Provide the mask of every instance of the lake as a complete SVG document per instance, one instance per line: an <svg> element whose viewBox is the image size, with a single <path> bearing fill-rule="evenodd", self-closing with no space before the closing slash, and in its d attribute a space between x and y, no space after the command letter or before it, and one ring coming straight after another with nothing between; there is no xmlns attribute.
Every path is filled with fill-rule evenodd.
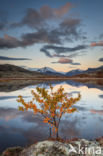
<svg viewBox="0 0 103 156"><path fill-rule="evenodd" d="M19 111L17 107L21 105L16 100L18 96L18 95L22 95L25 99L25 101L29 101L32 97L31 92L31 90L38 86L40 87L44 87L48 89L49 89L49 83L44 82L46 83L34 83L36 84L29 83L25 86L19 87L18 86L14 84L11 86L2 85L2 88L0 90L0 152L7 148L7 147L18 146L27 146L38 141L48 139L49 135L49 128L47 124L42 122L42 119L40 115L34 115L32 111L23 112ZM61 82L52 82L55 91L58 87L63 86L65 90L65 91L73 96L77 96L79 92L82 96L80 101L75 104L75 106L78 110L79 111L72 114L67 114L64 116L62 118L60 125L59 133L60 137L61 137L65 139L77 137L79 138L94 139L103 136L103 86L100 85L98 86L94 84L85 84L77 82L69 81L63 81L65 82L59 81Z"/></svg>

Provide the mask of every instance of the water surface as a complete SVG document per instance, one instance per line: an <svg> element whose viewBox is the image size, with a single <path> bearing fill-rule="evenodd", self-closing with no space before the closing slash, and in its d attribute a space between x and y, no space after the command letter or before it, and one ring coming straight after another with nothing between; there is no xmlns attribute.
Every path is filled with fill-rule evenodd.
<svg viewBox="0 0 103 156"><path fill-rule="evenodd" d="M26 112L22 112L18 111L18 106L21 106L20 105L16 100L19 94L20 95L21 95L26 99L24 100L28 101L32 98L31 94L31 90L38 86L40 87L44 87L48 89L49 87L48 83L39 83L34 85L30 85L15 90L9 91L11 89L0 91L0 151L12 146L26 146L38 141L47 139L49 136L49 130L48 125L42 122L42 119L40 115L33 116L35 115L30 111ZM87 85L79 83L74 83L70 81L66 82L60 82L51 84L53 85L55 90L62 85L64 87L65 91L69 93L73 96L77 96L78 93L80 93L82 97L80 101L75 104L75 106L78 110L79 111L72 114L66 114L62 119L60 124L59 135L64 139L76 137L90 139L94 139L98 137L103 136L103 88L101 87L97 87L94 85Z"/></svg>

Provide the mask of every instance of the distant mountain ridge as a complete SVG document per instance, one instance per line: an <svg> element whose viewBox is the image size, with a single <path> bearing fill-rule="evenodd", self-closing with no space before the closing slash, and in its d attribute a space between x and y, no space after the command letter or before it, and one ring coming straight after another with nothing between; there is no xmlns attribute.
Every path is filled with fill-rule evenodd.
<svg viewBox="0 0 103 156"><path fill-rule="evenodd" d="M103 78L103 66L99 66L101 67L93 68L88 68L87 70L76 73L76 75L72 75L72 77L77 77L82 78L86 77L87 79L87 77L90 78Z"/></svg>
<svg viewBox="0 0 103 156"><path fill-rule="evenodd" d="M9 77L16 78L21 77L25 78L32 77L37 78L50 77L54 78L57 77L61 78L63 77L67 78L65 77L75 77L73 78L77 77L82 78L80 77L84 78L86 77L97 78L103 78L103 66L102 66L95 68L89 68L86 70L79 70L81 69L72 70L66 73L58 72L55 70L49 67L37 68L30 68L26 69L23 67L21 67L13 65L7 64L3 64L5 65L0 65L0 78L4 78L2 77L9 78Z"/></svg>
<svg viewBox="0 0 103 156"><path fill-rule="evenodd" d="M37 68L28 68L29 70L34 71L35 71L46 74L47 75L60 75L58 76L62 75L65 76L69 76L69 77L78 75L83 74L90 74L91 72L95 72L99 71L103 69L103 66L99 66L101 67L93 68L89 68L86 70L79 70L81 69L72 70L68 72L64 73L66 72L62 73L64 72L59 72L49 67Z"/></svg>
<svg viewBox="0 0 103 156"><path fill-rule="evenodd" d="M101 67L93 68L89 68L86 70L79 70L81 69L72 70L66 73L66 76L74 76L80 74L84 74L98 71L103 69L103 66L99 66Z"/></svg>

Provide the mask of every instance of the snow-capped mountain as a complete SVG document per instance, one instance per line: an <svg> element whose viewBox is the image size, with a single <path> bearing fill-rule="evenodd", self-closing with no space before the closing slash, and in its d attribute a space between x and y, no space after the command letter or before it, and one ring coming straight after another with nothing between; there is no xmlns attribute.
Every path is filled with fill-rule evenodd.
<svg viewBox="0 0 103 156"><path fill-rule="evenodd" d="M50 75L64 75L64 73L60 72L57 71L49 67L45 67L41 68L28 68L28 70L32 71L36 71L42 73Z"/></svg>
<svg viewBox="0 0 103 156"><path fill-rule="evenodd" d="M42 67L44 68L40 68L36 71L44 73L49 72L57 73L57 71L49 67Z"/></svg>

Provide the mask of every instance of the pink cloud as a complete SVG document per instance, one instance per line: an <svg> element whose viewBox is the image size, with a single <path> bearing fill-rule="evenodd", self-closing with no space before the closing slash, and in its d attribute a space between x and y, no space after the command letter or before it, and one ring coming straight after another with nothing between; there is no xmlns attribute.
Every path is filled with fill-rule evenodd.
<svg viewBox="0 0 103 156"><path fill-rule="evenodd" d="M95 42L91 43L92 48L93 47L98 46L103 46L103 41L98 41L100 42Z"/></svg>
<svg viewBox="0 0 103 156"><path fill-rule="evenodd" d="M103 115L103 110L99 110L91 109L90 111L91 113L96 114Z"/></svg>
<svg viewBox="0 0 103 156"><path fill-rule="evenodd" d="M54 9L54 14L59 17L63 16L64 15L73 7L71 3L67 2L69 3L67 3L63 6L58 9Z"/></svg>
<svg viewBox="0 0 103 156"><path fill-rule="evenodd" d="M65 63L69 64L67 63L72 63L73 61L71 59L65 58L60 58L58 61L58 63L67 64Z"/></svg>

